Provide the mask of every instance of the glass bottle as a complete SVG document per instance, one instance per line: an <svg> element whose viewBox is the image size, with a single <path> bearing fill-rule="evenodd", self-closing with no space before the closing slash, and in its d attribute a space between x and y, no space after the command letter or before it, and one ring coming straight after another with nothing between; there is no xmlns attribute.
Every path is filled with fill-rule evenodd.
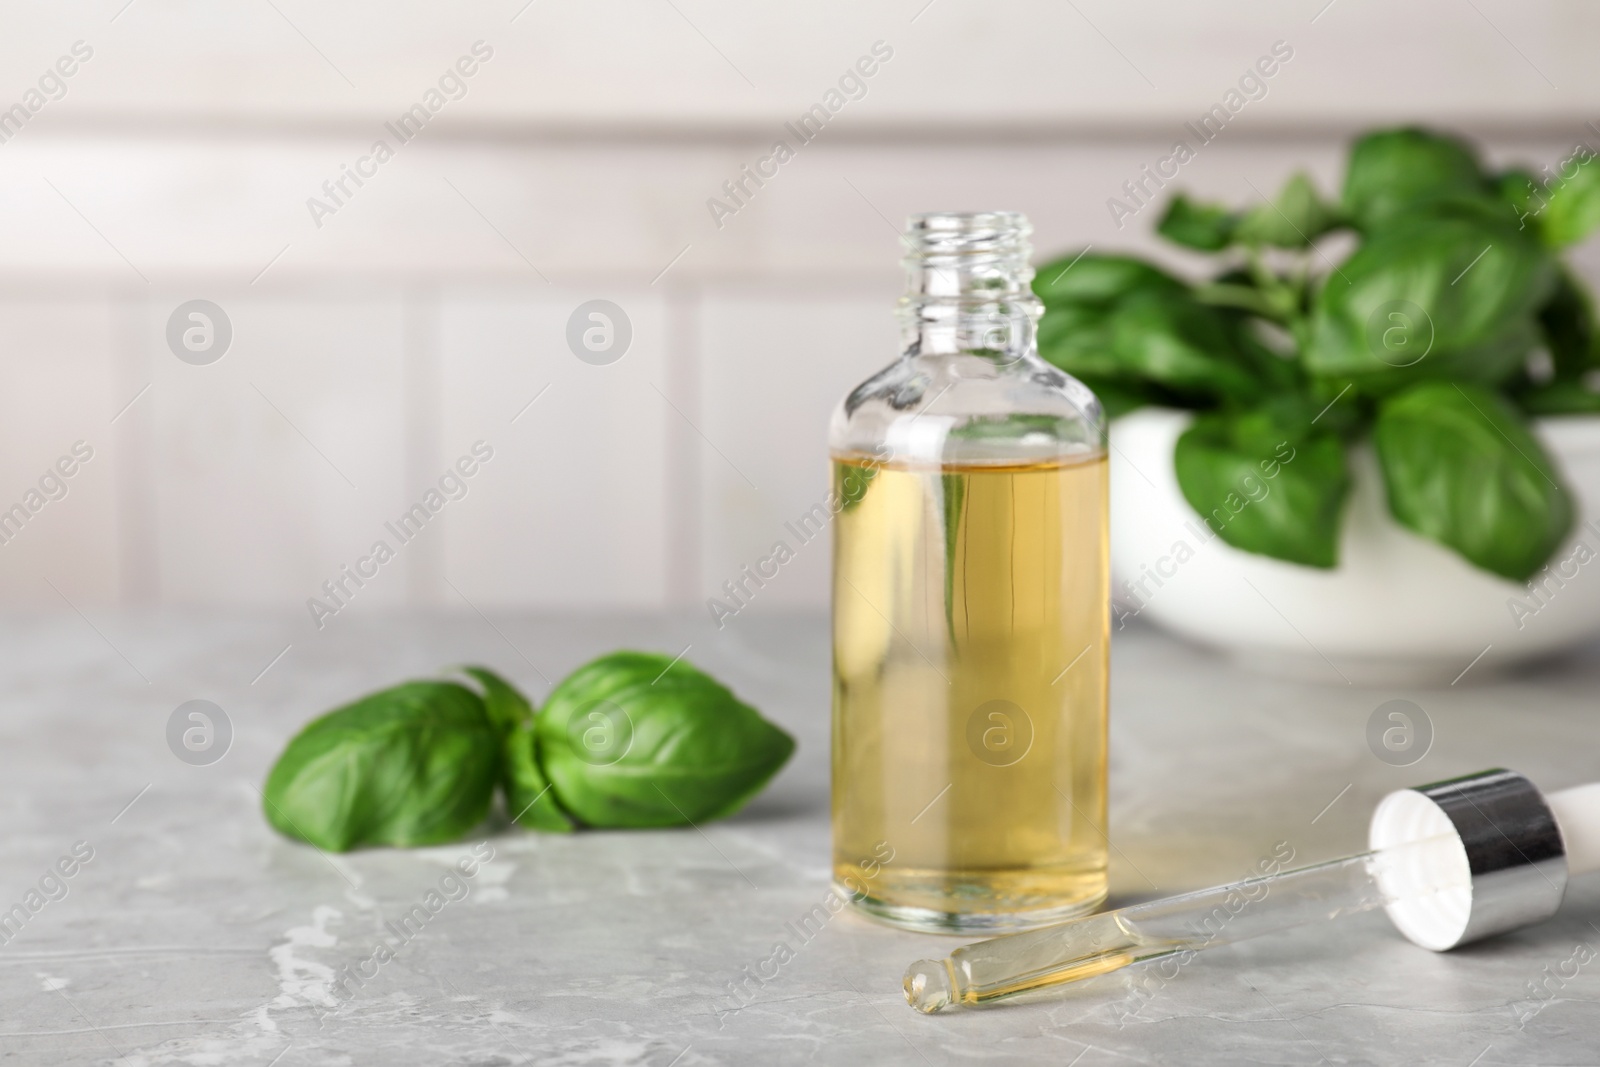
<svg viewBox="0 0 1600 1067"><path fill-rule="evenodd" d="M914 215L906 232L908 290L900 305L904 342L901 358L852 391L833 415L829 440L838 513L834 523L832 797L835 882L859 907L898 926L952 932L1025 928L1093 910L1107 892L1106 775L1109 595L1106 434L1101 405L1083 384L1039 359L1034 334L1042 307L1031 291L1029 224L1018 212Z"/></svg>

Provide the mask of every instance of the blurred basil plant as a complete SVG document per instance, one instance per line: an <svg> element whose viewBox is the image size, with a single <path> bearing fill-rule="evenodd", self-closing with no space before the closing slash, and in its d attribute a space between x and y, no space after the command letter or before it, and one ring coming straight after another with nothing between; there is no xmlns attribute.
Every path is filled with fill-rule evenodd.
<svg viewBox="0 0 1600 1067"><path fill-rule="evenodd" d="M1340 515L1350 489L1347 453L1352 442L1371 442L1394 519L1493 574L1521 582L1544 566L1574 524L1574 506L1561 474L1527 424L1530 416L1600 413L1600 355L1593 300L1559 255L1600 226L1600 163L1582 148L1546 182L1520 170L1492 173L1464 140L1407 127L1370 133L1353 144L1339 200L1328 202L1305 175L1292 176L1274 200L1240 210L1174 196L1157 228L1163 238L1214 257L1208 280L1194 284L1137 257L1072 253L1039 267L1033 287L1047 308L1039 326L1040 355L1095 389L1111 418L1149 404L1198 412L1176 445L1175 470L1184 496L1226 542L1241 549L1312 567L1337 567ZM1271 492L1242 503L1251 474L1271 470ZM1335 261L1324 239L1343 232L1353 238L1354 249Z"/></svg>

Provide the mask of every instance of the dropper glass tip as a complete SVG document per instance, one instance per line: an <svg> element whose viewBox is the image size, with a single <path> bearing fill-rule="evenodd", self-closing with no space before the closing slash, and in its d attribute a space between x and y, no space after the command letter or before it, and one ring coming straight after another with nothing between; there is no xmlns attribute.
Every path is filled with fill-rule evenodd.
<svg viewBox="0 0 1600 1067"><path fill-rule="evenodd" d="M906 998L911 1007L925 1014L937 1012L952 1003L953 995L948 963L942 960L919 960L909 966L904 976L903 985Z"/></svg>

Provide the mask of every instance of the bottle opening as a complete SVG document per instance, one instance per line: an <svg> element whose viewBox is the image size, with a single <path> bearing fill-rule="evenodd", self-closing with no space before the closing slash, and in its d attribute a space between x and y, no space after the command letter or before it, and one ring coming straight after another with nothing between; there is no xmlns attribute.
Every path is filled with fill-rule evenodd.
<svg viewBox="0 0 1600 1067"><path fill-rule="evenodd" d="M1024 259L1029 251L1028 240L1033 228L1021 212L996 211L992 212L937 212L914 214L908 220L904 238L909 252L925 254L974 254L1023 251Z"/></svg>
<svg viewBox="0 0 1600 1067"><path fill-rule="evenodd" d="M971 298L990 300L1031 296L1029 286L1034 274L1029 264L1031 224L1020 212L940 212L911 215L905 233L908 300Z"/></svg>

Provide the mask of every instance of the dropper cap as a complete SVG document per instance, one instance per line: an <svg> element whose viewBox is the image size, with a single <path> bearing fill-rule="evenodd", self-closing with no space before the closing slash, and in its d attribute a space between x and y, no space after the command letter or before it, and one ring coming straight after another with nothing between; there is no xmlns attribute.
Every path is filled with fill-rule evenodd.
<svg viewBox="0 0 1600 1067"><path fill-rule="evenodd" d="M905 974L905 992L912 1008L929 1013L953 1004L975 1005L1103 974L1126 966L1384 907L1397 929L1416 944L1438 952L1550 918L1559 908L1569 875L1600 869L1600 782L1545 796L1523 775L1497 769L1390 794L1379 805L1370 824L1371 851L1149 902L963 946L944 959L915 961Z"/></svg>
<svg viewBox="0 0 1600 1067"><path fill-rule="evenodd" d="M1391 793L1378 804L1369 827L1369 846L1380 855L1375 875L1392 902L1385 909L1396 928L1417 945L1439 951L1547 919L1558 910L1569 875L1600 869L1600 782L1544 796L1528 778L1503 768ZM1437 837L1454 838L1454 847L1392 853L1399 858L1385 861L1380 850Z"/></svg>

